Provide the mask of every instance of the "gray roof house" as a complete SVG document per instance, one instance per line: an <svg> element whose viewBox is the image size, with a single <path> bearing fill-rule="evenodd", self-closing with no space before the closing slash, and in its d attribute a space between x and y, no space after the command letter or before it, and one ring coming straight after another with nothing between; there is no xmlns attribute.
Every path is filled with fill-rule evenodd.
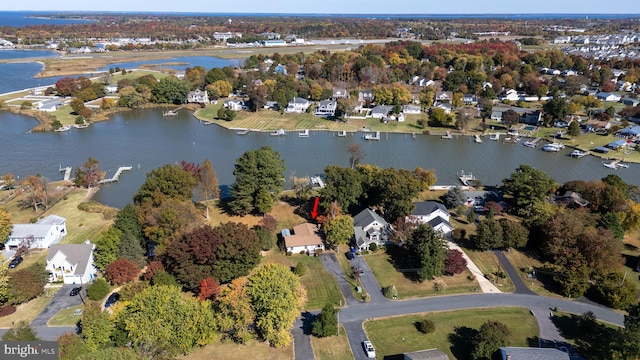
<svg viewBox="0 0 640 360"><path fill-rule="evenodd" d="M404 220L424 224L430 224L434 230L439 231L445 236L450 234L454 227L449 223L450 215L443 204L433 201L426 201L414 203L414 209L408 217Z"/></svg>
<svg viewBox="0 0 640 360"><path fill-rule="evenodd" d="M187 96L187 103L201 103L208 104L210 101L208 96L208 92L204 90L196 89L196 90L189 92Z"/></svg>
<svg viewBox="0 0 640 360"><path fill-rule="evenodd" d="M502 360L569 360L570 358L568 354L555 348L537 348L515 347L502 347L499 349Z"/></svg>
<svg viewBox="0 0 640 360"><path fill-rule="evenodd" d="M289 102L287 107L284 112L295 113L305 113L311 104L310 101L299 97L295 97L292 101Z"/></svg>
<svg viewBox="0 0 640 360"><path fill-rule="evenodd" d="M52 112L57 110L63 105L60 99L56 98L49 98L51 99L46 99L38 102L36 105L38 110L49 112Z"/></svg>
<svg viewBox="0 0 640 360"><path fill-rule="evenodd" d="M97 271L94 265L94 261L93 252L95 248L95 244L91 244L88 240L83 244L62 244L54 245L49 248L46 260L46 268L51 274L50 279L52 282L61 281L66 284L89 284L96 275Z"/></svg>
<svg viewBox="0 0 640 360"><path fill-rule="evenodd" d="M640 137L640 126L634 126L627 128L623 129L618 132L619 135L625 137Z"/></svg>
<svg viewBox="0 0 640 360"><path fill-rule="evenodd" d="M337 108L337 102L333 100L321 100L315 110L315 115L318 116L334 116Z"/></svg>
<svg viewBox="0 0 640 360"><path fill-rule="evenodd" d="M50 215L33 224L14 224L11 232L5 244L9 250L16 250L22 246L26 246L32 249L41 248L48 248L53 244L58 242L67 234L66 223L66 219L56 215Z"/></svg>
<svg viewBox="0 0 640 360"><path fill-rule="evenodd" d="M435 349L424 350L407 353L403 354L405 360L449 360L448 355L443 352L439 350L434 348Z"/></svg>
<svg viewBox="0 0 640 360"><path fill-rule="evenodd" d="M374 107L371 112L371 117L380 119L386 117L391 111L393 107L389 105L379 105L375 107Z"/></svg>
<svg viewBox="0 0 640 360"><path fill-rule="evenodd" d="M367 250L372 242L380 246L384 245L390 241L391 229L390 225L379 215L372 210L368 208L359 213L353 218L354 224L354 238L355 246L360 250Z"/></svg>

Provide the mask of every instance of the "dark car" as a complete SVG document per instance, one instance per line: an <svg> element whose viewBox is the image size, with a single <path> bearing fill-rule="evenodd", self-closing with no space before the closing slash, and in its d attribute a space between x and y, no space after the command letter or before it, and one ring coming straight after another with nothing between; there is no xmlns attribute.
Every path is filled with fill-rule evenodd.
<svg viewBox="0 0 640 360"><path fill-rule="evenodd" d="M345 253L347 259L349 260L353 260L355 256L353 252L349 251L347 253L346 251L346 255Z"/></svg>
<svg viewBox="0 0 640 360"><path fill-rule="evenodd" d="M70 296L75 296L79 294L81 290L81 288L79 287L74 287L70 292Z"/></svg>
<svg viewBox="0 0 640 360"><path fill-rule="evenodd" d="M19 264L23 262L23 258L21 257L16 257L10 262L9 267L10 268L12 269L17 267Z"/></svg>
<svg viewBox="0 0 640 360"><path fill-rule="evenodd" d="M116 303L119 299L119 293L116 292L111 294L105 303L105 308L107 308Z"/></svg>

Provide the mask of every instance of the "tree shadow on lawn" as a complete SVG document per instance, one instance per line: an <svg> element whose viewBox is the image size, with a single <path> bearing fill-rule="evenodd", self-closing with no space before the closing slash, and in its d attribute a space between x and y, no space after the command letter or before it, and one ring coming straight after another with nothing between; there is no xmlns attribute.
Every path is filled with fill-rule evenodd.
<svg viewBox="0 0 640 360"><path fill-rule="evenodd" d="M456 359L461 360L466 360L470 359L470 355L472 348L472 342L478 333L478 330L468 327L464 326L454 327L454 332L448 335L448 339L451 344L450 350L452 354Z"/></svg>
<svg viewBox="0 0 640 360"><path fill-rule="evenodd" d="M404 277L412 281L417 281L416 272L411 263L410 256L404 248L397 246L393 246L391 245L386 247L386 252L389 256L388 262L398 271L402 273Z"/></svg>
<svg viewBox="0 0 640 360"><path fill-rule="evenodd" d="M626 254L622 254L624 261L625 266L626 266L632 269L638 269L640 264L640 257L632 255Z"/></svg>
<svg viewBox="0 0 640 360"><path fill-rule="evenodd" d="M566 339L575 341L575 348L579 353L593 355L593 358L608 358L607 352L611 345L619 334L615 328L608 327L584 316L570 314L568 315L553 316L552 321L560 333Z"/></svg>

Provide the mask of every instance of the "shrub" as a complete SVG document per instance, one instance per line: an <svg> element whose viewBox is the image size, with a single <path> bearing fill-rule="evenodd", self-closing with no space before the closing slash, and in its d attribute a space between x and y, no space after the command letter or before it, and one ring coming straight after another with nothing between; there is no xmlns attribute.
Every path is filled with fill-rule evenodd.
<svg viewBox="0 0 640 360"><path fill-rule="evenodd" d="M11 314L15 312L16 311L16 307L9 305L5 305L7 306L0 307L0 317L6 316Z"/></svg>
<svg viewBox="0 0 640 360"><path fill-rule="evenodd" d="M120 296L119 301L131 301L137 294L141 292L149 286L146 282L140 281L133 282L123 285L118 292Z"/></svg>
<svg viewBox="0 0 640 360"><path fill-rule="evenodd" d="M306 264L305 264L302 262L298 262L295 268L294 269L294 273L299 276L304 276L306 272L307 269Z"/></svg>
<svg viewBox="0 0 640 360"><path fill-rule="evenodd" d="M105 267L105 275L106 277L112 285L121 285L131 281L135 279L139 272L138 266L135 262L125 259L120 259L122 260L117 260L110 263Z"/></svg>
<svg viewBox="0 0 640 360"><path fill-rule="evenodd" d="M170 286L174 286L181 287L177 280L174 276L163 269L160 270L156 272L151 280L151 285L158 286L163 285Z"/></svg>
<svg viewBox="0 0 640 360"><path fill-rule="evenodd" d="M462 252L456 249L451 249L453 250L449 250L445 259L445 274L448 275L460 274L465 270L467 265L467 261L463 257Z"/></svg>
<svg viewBox="0 0 640 360"><path fill-rule="evenodd" d="M18 305L29 301L41 295L44 291L44 286L47 282L48 278L48 273L45 269L45 265L41 263L37 263L27 268L17 270L10 274L7 284L7 303L10 305Z"/></svg>
<svg viewBox="0 0 640 360"><path fill-rule="evenodd" d="M369 246L369 250L373 252L377 251L378 247L379 246L375 243L371 243Z"/></svg>
<svg viewBox="0 0 640 360"><path fill-rule="evenodd" d="M110 290L109 286L107 282L104 278L98 278L95 282L89 285L87 289L87 295L90 300L96 301L100 301L104 299Z"/></svg>
<svg viewBox="0 0 640 360"><path fill-rule="evenodd" d="M397 297L397 290L395 286L393 285L389 285L391 286L385 287L382 290L383 295L387 298L392 299L396 299Z"/></svg>
<svg viewBox="0 0 640 360"><path fill-rule="evenodd" d="M312 334L317 337L326 337L336 335L338 326L337 318L337 314L338 310L334 308L332 304L326 304L323 308L320 314L316 318L313 322L312 327Z"/></svg>
<svg viewBox="0 0 640 360"><path fill-rule="evenodd" d="M416 322L415 327L416 325L417 330L424 334L430 334L434 332L435 332L435 325L432 320L424 319L423 320Z"/></svg>

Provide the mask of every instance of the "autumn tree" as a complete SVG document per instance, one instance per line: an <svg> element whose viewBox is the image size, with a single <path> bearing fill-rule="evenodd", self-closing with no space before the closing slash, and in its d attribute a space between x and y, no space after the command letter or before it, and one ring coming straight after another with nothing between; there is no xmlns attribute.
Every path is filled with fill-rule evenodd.
<svg viewBox="0 0 640 360"><path fill-rule="evenodd" d="M256 314L251 304L251 299L247 291L247 277L233 279L230 283L222 286L220 292L214 305L214 310L215 318L219 328L220 333L225 337L237 343L246 343L254 336L254 323Z"/></svg>
<svg viewBox="0 0 640 360"><path fill-rule="evenodd" d="M510 127L519 123L520 119L520 114L519 114L515 111L511 109L508 110L503 112L501 118L502 124L507 125L505 126Z"/></svg>
<svg viewBox="0 0 640 360"><path fill-rule="evenodd" d="M135 279L138 275L139 271L138 267L136 263L125 259L120 259L122 260L117 260L109 264L105 267L105 276L109 282L113 285L121 285L131 281Z"/></svg>
<svg viewBox="0 0 640 360"><path fill-rule="evenodd" d="M134 204L138 206L158 207L164 200L171 198L181 201L190 201L192 197L192 191L196 183L194 177L189 173L177 165L167 164L154 170L147 174L145 183L140 188L133 198Z"/></svg>
<svg viewBox="0 0 640 360"><path fill-rule="evenodd" d="M159 205L151 209L146 213L142 212L146 209L141 209L143 219L144 233L147 239L156 244L156 252L162 254L169 243L183 234L197 227L203 223L202 216L191 200L183 201L176 199L166 199Z"/></svg>
<svg viewBox="0 0 640 360"><path fill-rule="evenodd" d="M198 173L197 184L196 190L199 198L205 201L206 207L206 218L209 219L209 200L219 198L220 194L219 184L217 178L216 173L211 163L208 159L205 159Z"/></svg>
<svg viewBox="0 0 640 360"><path fill-rule="evenodd" d="M80 321L82 330L81 334L89 350L97 350L111 344L110 336L114 329L114 324L111 320L108 312L102 310L100 303L96 302L90 302L83 308L82 317Z"/></svg>
<svg viewBox="0 0 640 360"><path fill-rule="evenodd" d="M351 168L354 169L356 165L360 164L361 162L364 158L366 154L359 144L355 143L354 143L349 146L348 150L349 156L349 163Z"/></svg>
<svg viewBox="0 0 640 360"><path fill-rule="evenodd" d="M353 218L348 215L341 215L334 218L327 217L323 225L323 229L325 234L326 240L329 244L335 245L342 244L347 244L353 236L354 232Z"/></svg>
<svg viewBox="0 0 640 360"><path fill-rule="evenodd" d="M7 342L22 341L39 341L40 339L37 335L35 331L29 324L27 321L19 321L18 323L7 330L2 336L2 340Z"/></svg>
<svg viewBox="0 0 640 360"><path fill-rule="evenodd" d="M94 187L98 184L100 180L104 179L106 172L101 169L99 161L91 157L85 162L83 167L77 167L74 182L76 186L89 188Z"/></svg>
<svg viewBox="0 0 640 360"><path fill-rule="evenodd" d="M462 252L456 249L448 250L446 257L444 261L444 274L449 275L459 274L465 271L467 267L467 262L464 258Z"/></svg>
<svg viewBox="0 0 640 360"><path fill-rule="evenodd" d="M7 212L1 208L0 209L0 242L4 243L4 240L8 238L8 237L11 233L12 229L11 215Z"/></svg>
<svg viewBox="0 0 640 360"><path fill-rule="evenodd" d="M212 277L208 277L201 280L199 288L198 299L202 301L205 300L214 300L218 295L220 291L220 283Z"/></svg>
<svg viewBox="0 0 640 360"><path fill-rule="evenodd" d="M20 183L25 193L25 196L22 202L25 205L33 207L35 212L38 212L39 206L46 208L48 207L49 198L46 181L44 177L40 175L29 175Z"/></svg>
<svg viewBox="0 0 640 360"><path fill-rule="evenodd" d="M285 168L284 161L280 158L280 154L269 147L265 146L257 150L250 150L244 153L241 157L237 159L233 174L237 177L231 188L231 199L228 204L230 209L235 213L239 215L245 215L253 212L257 212L263 214L269 212L272 208L274 202L279 194L284 188L284 174Z"/></svg>
<svg viewBox="0 0 640 360"><path fill-rule="evenodd" d="M7 189L13 189L15 185L15 177L14 175L10 173L6 173L6 174L1 176L0 179L1 184L2 182L2 188Z"/></svg>
<svg viewBox="0 0 640 360"><path fill-rule="evenodd" d="M420 224L413 232L407 241L407 251L410 256L413 267L417 269L416 277L419 282L442 275L444 268L444 261L447 253L447 249L441 233L435 231L430 225L424 224Z"/></svg>
<svg viewBox="0 0 640 360"><path fill-rule="evenodd" d="M247 291L256 314L255 327L258 334L262 339L269 342L272 346L277 347L287 346L291 341L290 331L295 319L299 314L306 300L306 293L297 276L291 272L289 268L281 264L269 263L255 271L248 279Z"/></svg>

